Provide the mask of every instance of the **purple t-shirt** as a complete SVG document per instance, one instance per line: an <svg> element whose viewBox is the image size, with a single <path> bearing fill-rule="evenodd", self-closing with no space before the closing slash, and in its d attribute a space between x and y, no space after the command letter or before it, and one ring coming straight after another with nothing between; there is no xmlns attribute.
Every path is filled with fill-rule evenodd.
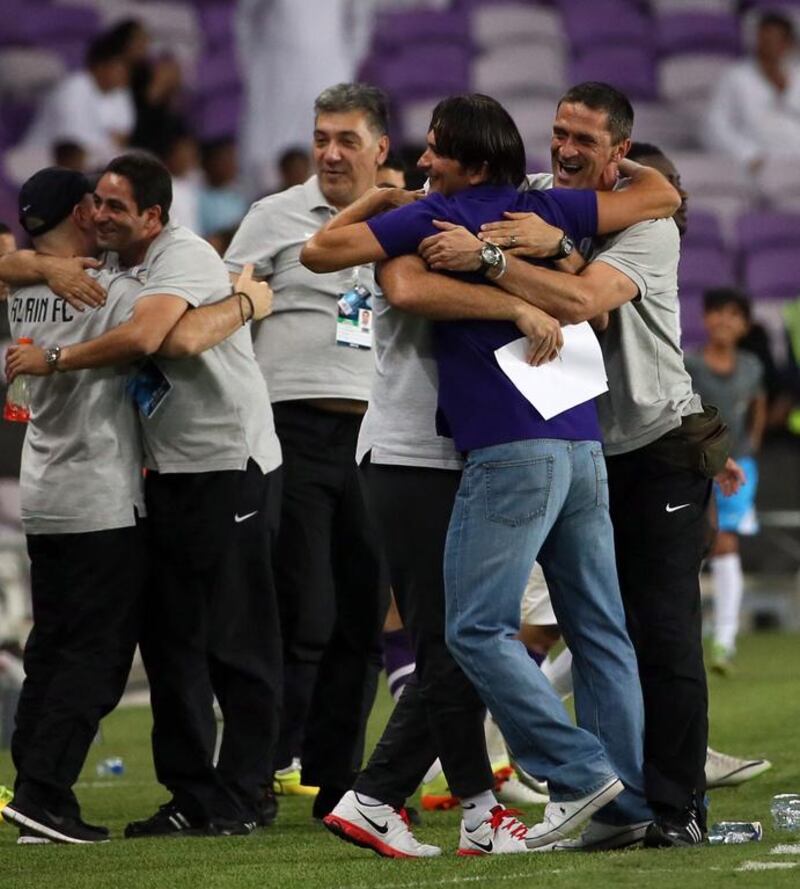
<svg viewBox="0 0 800 889"><path fill-rule="evenodd" d="M547 421L515 387L500 368L494 356L495 350L520 337L520 330L511 322L485 321L453 321L435 323L435 344L439 378L437 424L438 434L453 438L457 449L463 452L508 442L533 439L600 440L600 431L594 402L590 400ZM547 222L562 229L576 242L595 235L597 228L597 200L594 191L556 189L521 193L511 186L481 185L464 190L448 197L436 194L373 218L367 224L389 257L415 253L422 239L440 232L433 224L434 219L449 221L476 233L482 224L502 219L505 211L534 212ZM457 274L464 281L487 283L483 276L474 274Z"/></svg>

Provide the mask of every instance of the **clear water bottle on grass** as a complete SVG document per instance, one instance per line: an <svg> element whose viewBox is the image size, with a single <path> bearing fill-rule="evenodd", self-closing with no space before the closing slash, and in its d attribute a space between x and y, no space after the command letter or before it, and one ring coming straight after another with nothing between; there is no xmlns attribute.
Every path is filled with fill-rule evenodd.
<svg viewBox="0 0 800 889"><path fill-rule="evenodd" d="M724 821L713 824L708 833L708 840L711 845L724 844L741 844L761 840L763 833L761 822L740 822Z"/></svg>
<svg viewBox="0 0 800 889"><path fill-rule="evenodd" d="M794 793L787 793L774 796L771 805L771 811L775 827L783 830L800 832L800 794Z"/></svg>
<svg viewBox="0 0 800 889"><path fill-rule="evenodd" d="M3 416L5 420L13 422L28 422L30 418L30 396L28 375L21 374L16 377L7 390ZM31 345L34 340L24 337L17 340L17 345Z"/></svg>
<svg viewBox="0 0 800 889"><path fill-rule="evenodd" d="M96 771L98 777L119 776L123 775L125 771L124 763L121 757L111 757L103 760L97 764Z"/></svg>

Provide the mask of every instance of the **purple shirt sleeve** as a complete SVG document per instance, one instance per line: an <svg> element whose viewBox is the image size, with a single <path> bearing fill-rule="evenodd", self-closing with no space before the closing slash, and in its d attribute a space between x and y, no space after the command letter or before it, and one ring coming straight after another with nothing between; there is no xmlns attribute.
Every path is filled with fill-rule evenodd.
<svg viewBox="0 0 800 889"><path fill-rule="evenodd" d="M585 238L596 237L598 221L597 196L595 191L578 189L552 189L543 193L554 203L563 217L564 223L561 227L578 243Z"/></svg>
<svg viewBox="0 0 800 889"><path fill-rule="evenodd" d="M439 232L432 223L433 219L449 219L449 212L444 206L444 200L441 195L433 194L422 199L379 215L367 221L368 226L389 258L416 252L420 242L428 236Z"/></svg>

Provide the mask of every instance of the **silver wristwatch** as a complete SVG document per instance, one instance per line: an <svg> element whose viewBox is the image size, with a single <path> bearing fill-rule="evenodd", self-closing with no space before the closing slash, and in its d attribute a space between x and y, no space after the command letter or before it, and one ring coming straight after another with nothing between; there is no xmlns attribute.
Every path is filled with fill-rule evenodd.
<svg viewBox="0 0 800 889"><path fill-rule="evenodd" d="M559 248L557 253L550 258L555 261L564 259L570 256L575 249L575 245L571 238L565 233L564 233L559 243Z"/></svg>
<svg viewBox="0 0 800 889"><path fill-rule="evenodd" d="M48 367L54 370L58 370L58 362L60 358L62 349L61 349L60 345L55 345L44 349L44 355L45 361Z"/></svg>
<svg viewBox="0 0 800 889"><path fill-rule="evenodd" d="M501 249L495 245L488 243L481 248L480 255L480 259L481 263L479 271L487 277L491 279L497 279L506 271L506 259L505 255Z"/></svg>

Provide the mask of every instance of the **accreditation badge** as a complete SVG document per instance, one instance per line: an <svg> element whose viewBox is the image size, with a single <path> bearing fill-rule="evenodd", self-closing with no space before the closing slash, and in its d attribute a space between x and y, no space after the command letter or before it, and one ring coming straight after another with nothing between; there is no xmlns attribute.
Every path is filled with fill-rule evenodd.
<svg viewBox="0 0 800 889"><path fill-rule="evenodd" d="M338 295L337 306L338 311L336 325L336 341L337 345L360 349L371 349L373 342L373 323L372 294L369 289L360 284L355 284L351 289Z"/></svg>
<svg viewBox="0 0 800 889"><path fill-rule="evenodd" d="M129 377L126 386L128 393L133 399L141 414L146 419L152 417L167 397L172 387L171 383L154 361L148 358L140 365L135 373Z"/></svg>

